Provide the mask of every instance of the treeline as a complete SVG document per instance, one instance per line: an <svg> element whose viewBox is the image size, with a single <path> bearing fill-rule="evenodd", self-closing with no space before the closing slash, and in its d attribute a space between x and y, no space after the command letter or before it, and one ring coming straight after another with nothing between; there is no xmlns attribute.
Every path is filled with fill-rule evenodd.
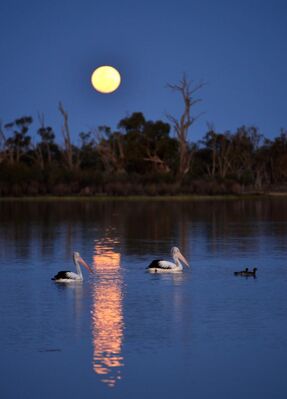
<svg viewBox="0 0 287 399"><path fill-rule="evenodd" d="M240 127L234 132L218 132L210 125L203 139L195 143L181 142L179 135L171 135L172 126L166 121L147 121L142 113L136 112L121 120L116 131L106 126L101 126L94 130L79 133L79 146L72 143L70 133L67 113L61 104L59 108L63 118L62 136L64 144L57 143L54 129L44 123L44 118L40 118L39 127L34 130L33 140L31 132L33 125L33 118L27 115L0 127L0 196L74 195L164 195L187 194L223 194L232 193L237 194L253 191L261 192L272 187L279 188L287 183L287 132L283 131L273 140L263 137L256 127Z"/></svg>

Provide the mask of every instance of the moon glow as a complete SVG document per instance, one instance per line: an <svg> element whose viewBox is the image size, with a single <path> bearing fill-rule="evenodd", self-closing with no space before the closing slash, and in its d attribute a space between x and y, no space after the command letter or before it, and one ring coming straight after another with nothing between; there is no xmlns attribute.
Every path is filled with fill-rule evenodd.
<svg viewBox="0 0 287 399"><path fill-rule="evenodd" d="M114 67L110 66L102 66L100 67L96 68L91 77L91 81L92 85L98 92L108 94L106 93L111 93L118 89L119 86L121 82L121 77L119 72Z"/></svg>

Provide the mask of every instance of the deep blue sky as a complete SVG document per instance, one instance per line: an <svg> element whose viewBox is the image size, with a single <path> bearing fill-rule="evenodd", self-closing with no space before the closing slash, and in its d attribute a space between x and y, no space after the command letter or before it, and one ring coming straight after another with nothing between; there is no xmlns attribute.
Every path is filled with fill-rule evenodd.
<svg viewBox="0 0 287 399"><path fill-rule="evenodd" d="M287 4L286 0L174 0L170 1L90 0L56 1L24 0L2 0L0 7L1 22L0 27L1 72L0 77L1 102L0 117L4 124L24 115L34 116L33 132L38 128L37 112L44 112L47 125L52 125L60 138L61 120L58 110L58 103L60 99L69 113L72 136L77 144L78 133L105 124L114 128L120 119L135 111L142 111L147 119L164 119L167 112L178 116L182 106L180 96L167 89L165 84L178 82L184 71L195 83L203 79L208 83L199 94L203 101L194 108L194 114L205 113L190 131L190 139L195 141L201 138L206 131L206 122L212 122L218 131L233 130L242 125L257 125L264 135L271 138L279 134L280 128L287 127ZM122 85L118 91L110 95L99 94L90 86L90 76L94 68L104 63L118 68L122 76Z"/></svg>

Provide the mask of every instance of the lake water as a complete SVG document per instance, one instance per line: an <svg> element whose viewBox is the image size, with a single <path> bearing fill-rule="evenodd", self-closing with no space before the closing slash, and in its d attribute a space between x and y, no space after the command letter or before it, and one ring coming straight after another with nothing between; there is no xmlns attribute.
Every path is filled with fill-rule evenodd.
<svg viewBox="0 0 287 399"><path fill-rule="evenodd" d="M0 202L0 256L1 266L0 289L0 399L117 398L178 398L287 399L286 363L287 353L287 199L271 199L191 202L183 201L116 201ZM178 245L192 266L179 274L153 275L145 272L146 266L155 258L169 258L170 247ZM75 250L79 251L84 259L96 270L93 276L84 270L84 283L68 285L55 284L50 278L60 270L74 270L71 253ZM257 278L235 277L234 271L257 266Z"/></svg>

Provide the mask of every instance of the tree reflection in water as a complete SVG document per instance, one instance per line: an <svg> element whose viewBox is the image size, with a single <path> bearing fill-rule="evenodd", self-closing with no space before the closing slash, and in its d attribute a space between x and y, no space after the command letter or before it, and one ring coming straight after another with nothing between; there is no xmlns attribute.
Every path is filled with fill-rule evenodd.
<svg viewBox="0 0 287 399"><path fill-rule="evenodd" d="M115 246L119 243L112 239L107 238L100 241L96 241L94 250L93 263L96 272L96 276L93 291L92 318L93 344L93 368L95 372L102 377L101 381L105 383L110 387L114 387L116 383L121 377L121 369L123 365L122 347L124 323L123 319L122 298L122 279L120 267L121 255L115 251Z"/></svg>

